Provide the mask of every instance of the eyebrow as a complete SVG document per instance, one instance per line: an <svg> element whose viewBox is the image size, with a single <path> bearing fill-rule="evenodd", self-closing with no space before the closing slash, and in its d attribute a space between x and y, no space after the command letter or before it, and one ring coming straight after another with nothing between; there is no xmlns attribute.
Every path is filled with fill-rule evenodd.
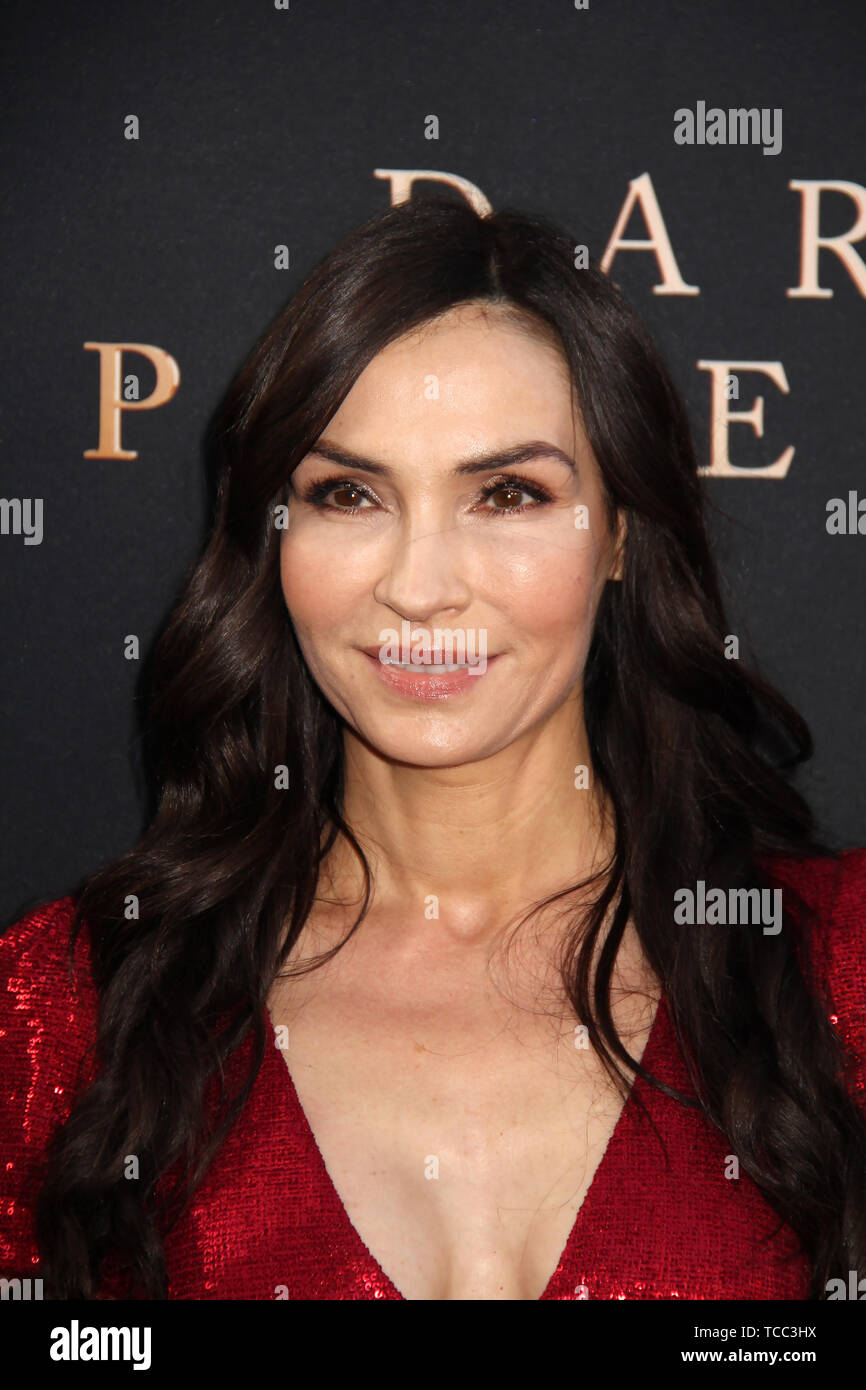
<svg viewBox="0 0 866 1390"><path fill-rule="evenodd" d="M528 441L508 448L470 457L455 465L452 471L455 476L465 476L488 471L492 469L520 465L538 458L553 458L563 463L573 472L577 472L574 460L562 450L544 441ZM321 440L308 452L308 456L315 455L345 467L364 471L388 478L394 477L394 471L391 467L351 452L326 440Z"/></svg>

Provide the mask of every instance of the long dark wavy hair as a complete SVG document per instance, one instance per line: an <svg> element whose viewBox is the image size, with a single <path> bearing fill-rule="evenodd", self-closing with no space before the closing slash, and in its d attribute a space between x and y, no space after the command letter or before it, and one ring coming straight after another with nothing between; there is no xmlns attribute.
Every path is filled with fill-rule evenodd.
<svg viewBox="0 0 866 1390"><path fill-rule="evenodd" d="M367 890L350 936L368 911L372 880L368 863L343 813L343 725L309 675L280 587L277 507L288 502L291 472L315 443L366 365L391 341L463 302L494 304L557 341L569 366L611 515L628 519L622 579L604 587L586 665L584 703L594 777L613 807L616 846L589 902L569 923L562 986L614 1081L627 1090L625 1067L707 1115L781 1219L795 1230L812 1267L810 1297L824 1298L826 1280L866 1266L866 1123L840 1081L844 1059L808 956L809 907L786 894L784 929L768 936L749 926L677 925L672 916L675 890L703 879L714 886L771 886L772 856L827 853L789 772L813 752L809 730L799 714L747 662L725 658L726 619L704 517L705 501L684 404L650 336L632 307L597 265L577 269L570 237L546 219L509 209L481 217L463 202L420 201L389 208L354 231L316 268L266 331L225 395L208 440L216 487L210 535L153 653L146 745L152 798L147 829L132 850L88 879L77 895L69 958L86 923L99 1002L96 1076L54 1138L35 1219L49 1297L97 1298L106 1267L122 1268L140 1298L166 1298L168 1283L163 1243L245 1106L269 1044L265 1001L311 910L323 859L341 834L360 859ZM617 1036L609 1000L612 969L629 917L663 988L697 1097L678 1097L632 1058ZM251 1032L250 1065L231 1085L229 1059ZM140 1157L140 1182L125 1182L122 1164L129 1153ZM221 1097L217 1116L206 1122L206 1088L213 1083ZM288 766L291 793L275 785L278 765ZM169 1172L179 1174L167 1198L156 1200Z"/></svg>

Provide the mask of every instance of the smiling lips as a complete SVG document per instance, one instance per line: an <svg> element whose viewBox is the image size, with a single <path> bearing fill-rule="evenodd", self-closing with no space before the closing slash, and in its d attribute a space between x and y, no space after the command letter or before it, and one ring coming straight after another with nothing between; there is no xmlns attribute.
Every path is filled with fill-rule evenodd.
<svg viewBox="0 0 866 1390"><path fill-rule="evenodd" d="M414 662L398 663L383 661L379 658L380 646L361 649L361 654L373 665L380 680L393 692L418 700L441 700L466 692L484 678L487 670L498 658L498 654L485 657L484 665L454 664L441 662L424 664Z"/></svg>

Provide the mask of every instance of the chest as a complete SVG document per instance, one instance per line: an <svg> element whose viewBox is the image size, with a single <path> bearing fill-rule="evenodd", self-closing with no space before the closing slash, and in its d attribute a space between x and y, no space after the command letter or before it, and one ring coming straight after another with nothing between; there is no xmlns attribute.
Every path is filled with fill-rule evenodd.
<svg viewBox="0 0 866 1390"><path fill-rule="evenodd" d="M278 981L269 999L269 1011L292 1082L338 1197L373 1257L406 1299L537 1299L548 1284L624 1107L624 1095L613 1087L572 1016L514 1010L471 978L407 991L390 981L316 972L297 981ZM634 1057L642 1056L654 1009L632 1007L623 1039Z"/></svg>

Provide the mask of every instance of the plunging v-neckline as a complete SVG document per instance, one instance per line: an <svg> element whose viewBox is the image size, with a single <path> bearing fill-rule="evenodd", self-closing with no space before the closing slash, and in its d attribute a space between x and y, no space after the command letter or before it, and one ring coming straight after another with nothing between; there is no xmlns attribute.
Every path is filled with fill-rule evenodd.
<svg viewBox="0 0 866 1390"><path fill-rule="evenodd" d="M288 1086L287 1100L299 1118L302 1130L329 1195L352 1241L370 1264L375 1273L394 1298L408 1302L373 1254L354 1224L332 1178L299 1096L284 1049L275 1047L267 1050L272 1056L270 1065L277 1065L285 1080L277 1085ZM596 1204L607 1174L622 1143L635 1106L634 1092L643 1079L636 1073L618 1116L551 1275L537 1301L542 1301L550 1297L550 1291L562 1267L573 1251L583 1226L589 1218L586 1214L592 1200ZM652 1071L652 1064L659 1049L663 1015L667 1017L665 992L661 990L644 1047L639 1061L646 1070ZM263 1007L265 1025L274 1033L275 1027L266 1001Z"/></svg>

